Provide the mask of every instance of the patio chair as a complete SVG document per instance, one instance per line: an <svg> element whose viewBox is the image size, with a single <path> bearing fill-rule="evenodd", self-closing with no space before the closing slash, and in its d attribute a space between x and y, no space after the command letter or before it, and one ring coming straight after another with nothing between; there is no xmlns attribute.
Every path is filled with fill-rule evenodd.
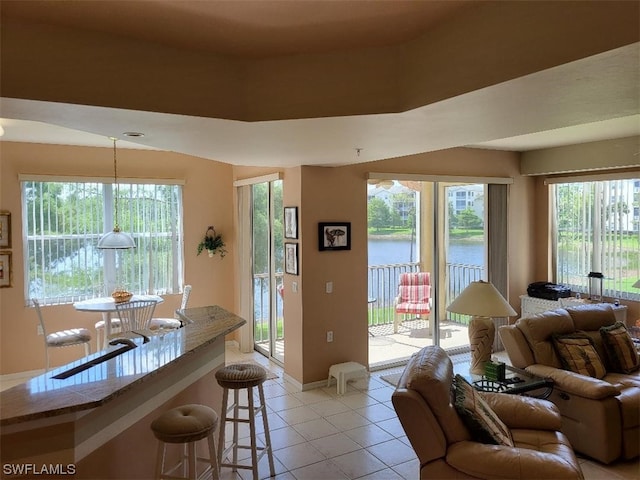
<svg viewBox="0 0 640 480"><path fill-rule="evenodd" d="M394 333L398 333L398 328L406 315L411 314L419 317L424 314L429 314L431 311L431 293L430 272L412 272L400 274L399 280L398 295L395 299L394 304L395 308L394 323Z"/></svg>

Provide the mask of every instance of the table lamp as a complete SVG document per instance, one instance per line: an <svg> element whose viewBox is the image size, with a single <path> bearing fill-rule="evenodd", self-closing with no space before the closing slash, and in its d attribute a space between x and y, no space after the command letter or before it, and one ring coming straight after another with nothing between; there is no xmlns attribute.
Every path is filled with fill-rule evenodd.
<svg viewBox="0 0 640 480"><path fill-rule="evenodd" d="M491 283L480 280L470 283L445 310L455 313L468 315L472 316L468 330L471 354L470 373L484 374L484 364L490 360L495 332L495 326L491 317L505 317L518 315L515 311Z"/></svg>

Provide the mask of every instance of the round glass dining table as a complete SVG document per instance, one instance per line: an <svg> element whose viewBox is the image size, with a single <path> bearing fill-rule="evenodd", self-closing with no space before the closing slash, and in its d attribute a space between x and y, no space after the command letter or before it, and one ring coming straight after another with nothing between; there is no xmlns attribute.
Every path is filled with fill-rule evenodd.
<svg viewBox="0 0 640 480"><path fill-rule="evenodd" d="M100 297L76 302L72 305L76 311L101 313L105 324L105 331L104 340L102 348L106 348L108 340L111 334L111 320L114 315L117 315L116 310L116 303L113 297ZM162 303L164 299L157 295L133 295L129 302L143 300L154 300L158 303ZM98 344L97 349L101 348Z"/></svg>

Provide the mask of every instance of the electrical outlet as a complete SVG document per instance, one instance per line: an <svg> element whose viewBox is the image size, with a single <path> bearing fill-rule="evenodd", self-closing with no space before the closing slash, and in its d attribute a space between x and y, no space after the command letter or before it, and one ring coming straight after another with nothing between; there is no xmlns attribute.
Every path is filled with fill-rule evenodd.
<svg viewBox="0 0 640 480"><path fill-rule="evenodd" d="M328 343L333 342L333 331L327 331L326 338Z"/></svg>
<svg viewBox="0 0 640 480"><path fill-rule="evenodd" d="M325 290L327 294L331 294L333 290L333 282L326 282L326 286Z"/></svg>
<svg viewBox="0 0 640 480"><path fill-rule="evenodd" d="M37 335L44 335L44 333L41 325L37 325Z"/></svg>

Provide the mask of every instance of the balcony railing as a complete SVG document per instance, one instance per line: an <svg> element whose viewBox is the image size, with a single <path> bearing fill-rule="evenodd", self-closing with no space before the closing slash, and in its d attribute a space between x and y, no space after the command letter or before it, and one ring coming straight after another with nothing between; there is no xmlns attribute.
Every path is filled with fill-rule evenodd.
<svg viewBox="0 0 640 480"><path fill-rule="evenodd" d="M398 292L398 278L401 273L419 271L419 263L402 263L404 264L372 265L368 267L369 324L371 326L393 324L394 318L394 302ZM478 265L473 265L446 263L445 299L446 305L450 304L463 289L473 281L482 279L483 267ZM446 312L446 319L457 322L468 323L468 317Z"/></svg>
<svg viewBox="0 0 640 480"><path fill-rule="evenodd" d="M413 263L374 265L368 267L369 326L373 326L393 324L394 318L394 302L398 292L398 280L401 273L419 271L419 263ZM256 274L254 278L254 314L256 342L268 341L268 327L269 311L271 304L268 285L269 280L267 274ZM473 265L446 263L445 301L448 306L470 282L482 279L483 273L483 266ZM275 276L276 287L275 304L275 311L277 334L278 340L283 337L282 325L283 309L283 300L281 291L283 287L283 274L278 272ZM456 322L467 323L468 317L446 312L446 319Z"/></svg>
<svg viewBox="0 0 640 480"><path fill-rule="evenodd" d="M276 340L280 340L284 338L283 323L283 273L279 272L274 275L275 285L275 294L270 298L269 278L269 274L254 274L253 278L254 282L254 342L261 343L269 341L269 326L270 310L273 304L275 308L276 330Z"/></svg>

